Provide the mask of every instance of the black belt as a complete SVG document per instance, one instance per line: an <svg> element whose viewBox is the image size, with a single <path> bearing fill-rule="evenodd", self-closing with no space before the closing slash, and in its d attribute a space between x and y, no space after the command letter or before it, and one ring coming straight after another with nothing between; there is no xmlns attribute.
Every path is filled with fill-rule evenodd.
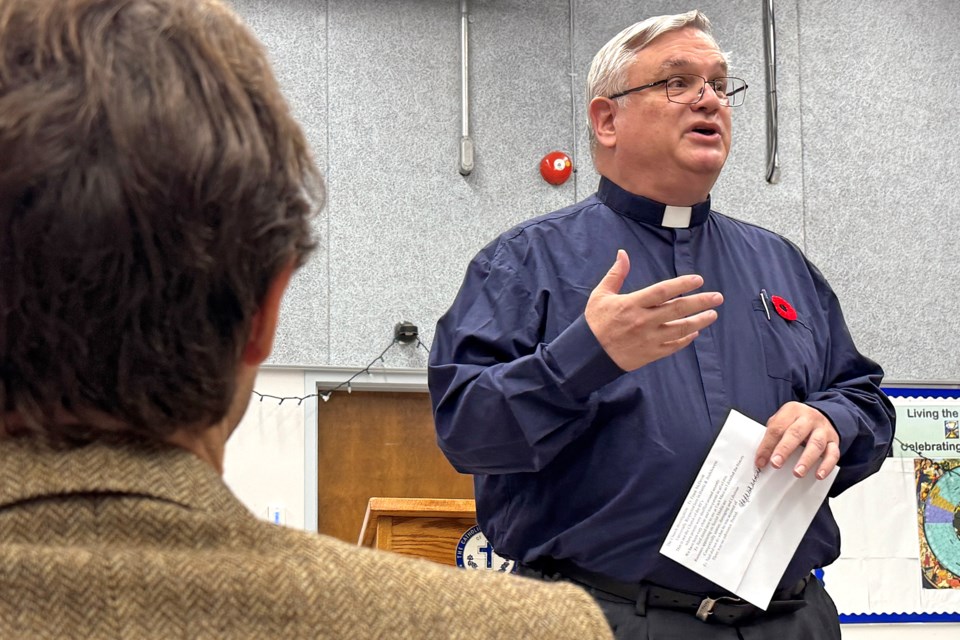
<svg viewBox="0 0 960 640"><path fill-rule="evenodd" d="M639 614L645 616L647 607L673 610L691 613L704 622L712 622L729 625L739 624L760 617L772 617L796 611L806 606L803 594L810 579L809 574L793 586L776 591L766 611L730 594L698 594L675 590L646 582L634 583L621 582L582 569L568 562L549 559L541 559L535 563L522 568L533 570L547 580L567 580L598 591L635 603Z"/></svg>

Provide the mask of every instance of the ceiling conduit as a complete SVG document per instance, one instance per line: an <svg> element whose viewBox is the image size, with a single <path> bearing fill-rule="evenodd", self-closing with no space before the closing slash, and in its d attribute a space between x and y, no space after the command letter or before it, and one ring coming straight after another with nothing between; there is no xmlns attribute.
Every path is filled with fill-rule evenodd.
<svg viewBox="0 0 960 640"><path fill-rule="evenodd" d="M764 50L765 57L766 85L766 132L767 144L766 167L766 182L773 184L778 183L780 176L780 167L778 151L778 113L776 67L776 40L774 10L774 0L762 0L763 6Z"/></svg>
<svg viewBox="0 0 960 640"><path fill-rule="evenodd" d="M460 0L461 24L461 135L459 149L459 173L464 176L470 175L474 168L474 144L470 134L469 89L469 17L467 0Z"/></svg>

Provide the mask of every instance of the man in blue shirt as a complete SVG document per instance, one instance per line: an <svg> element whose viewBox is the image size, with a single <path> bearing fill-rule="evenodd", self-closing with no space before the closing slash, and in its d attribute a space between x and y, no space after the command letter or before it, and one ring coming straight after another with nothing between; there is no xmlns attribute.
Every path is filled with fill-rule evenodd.
<svg viewBox="0 0 960 640"><path fill-rule="evenodd" d="M657 552L728 411L734 409L768 426L755 465L779 468L797 448L802 451L793 475L823 478L840 465L832 496L877 471L890 446L894 423L894 409L879 388L883 370L856 350L832 289L797 247L779 235L710 210L709 193L727 158L731 140L730 108L742 103L747 85L731 76L705 16L695 11L638 22L616 36L595 56L588 79L592 151L601 180L597 193L577 204L518 225L489 244L472 260L456 302L438 323L428 374L440 446L458 471L475 474L478 520L499 554L517 559L526 575L579 582L596 596L619 637L839 638L836 608L810 572L833 561L839 553L839 531L826 503L820 509L794 555L766 613L735 598L706 599L732 595Z"/></svg>

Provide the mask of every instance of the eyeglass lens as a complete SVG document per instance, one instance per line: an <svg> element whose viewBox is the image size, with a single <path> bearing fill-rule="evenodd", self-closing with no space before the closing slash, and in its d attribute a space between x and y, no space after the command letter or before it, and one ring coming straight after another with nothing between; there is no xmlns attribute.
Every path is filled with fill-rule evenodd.
<svg viewBox="0 0 960 640"><path fill-rule="evenodd" d="M701 76L691 75L674 75L667 79L665 85L668 98L672 101L687 104L697 103L701 98L706 85L710 85L722 103L737 106L742 102L744 82L737 78L718 78L706 81Z"/></svg>

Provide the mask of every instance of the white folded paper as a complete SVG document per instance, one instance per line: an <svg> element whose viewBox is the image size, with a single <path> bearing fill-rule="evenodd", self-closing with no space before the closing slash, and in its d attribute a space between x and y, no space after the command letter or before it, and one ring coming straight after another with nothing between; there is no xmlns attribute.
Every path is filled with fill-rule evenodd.
<svg viewBox="0 0 960 640"><path fill-rule="evenodd" d="M815 479L816 466L803 478L797 479L792 472L802 452L800 447L778 470L769 465L761 470L754 466L756 451L765 433L765 426L731 410L659 552L760 608L766 609L774 591L802 538L836 478L838 467L824 480Z"/></svg>

